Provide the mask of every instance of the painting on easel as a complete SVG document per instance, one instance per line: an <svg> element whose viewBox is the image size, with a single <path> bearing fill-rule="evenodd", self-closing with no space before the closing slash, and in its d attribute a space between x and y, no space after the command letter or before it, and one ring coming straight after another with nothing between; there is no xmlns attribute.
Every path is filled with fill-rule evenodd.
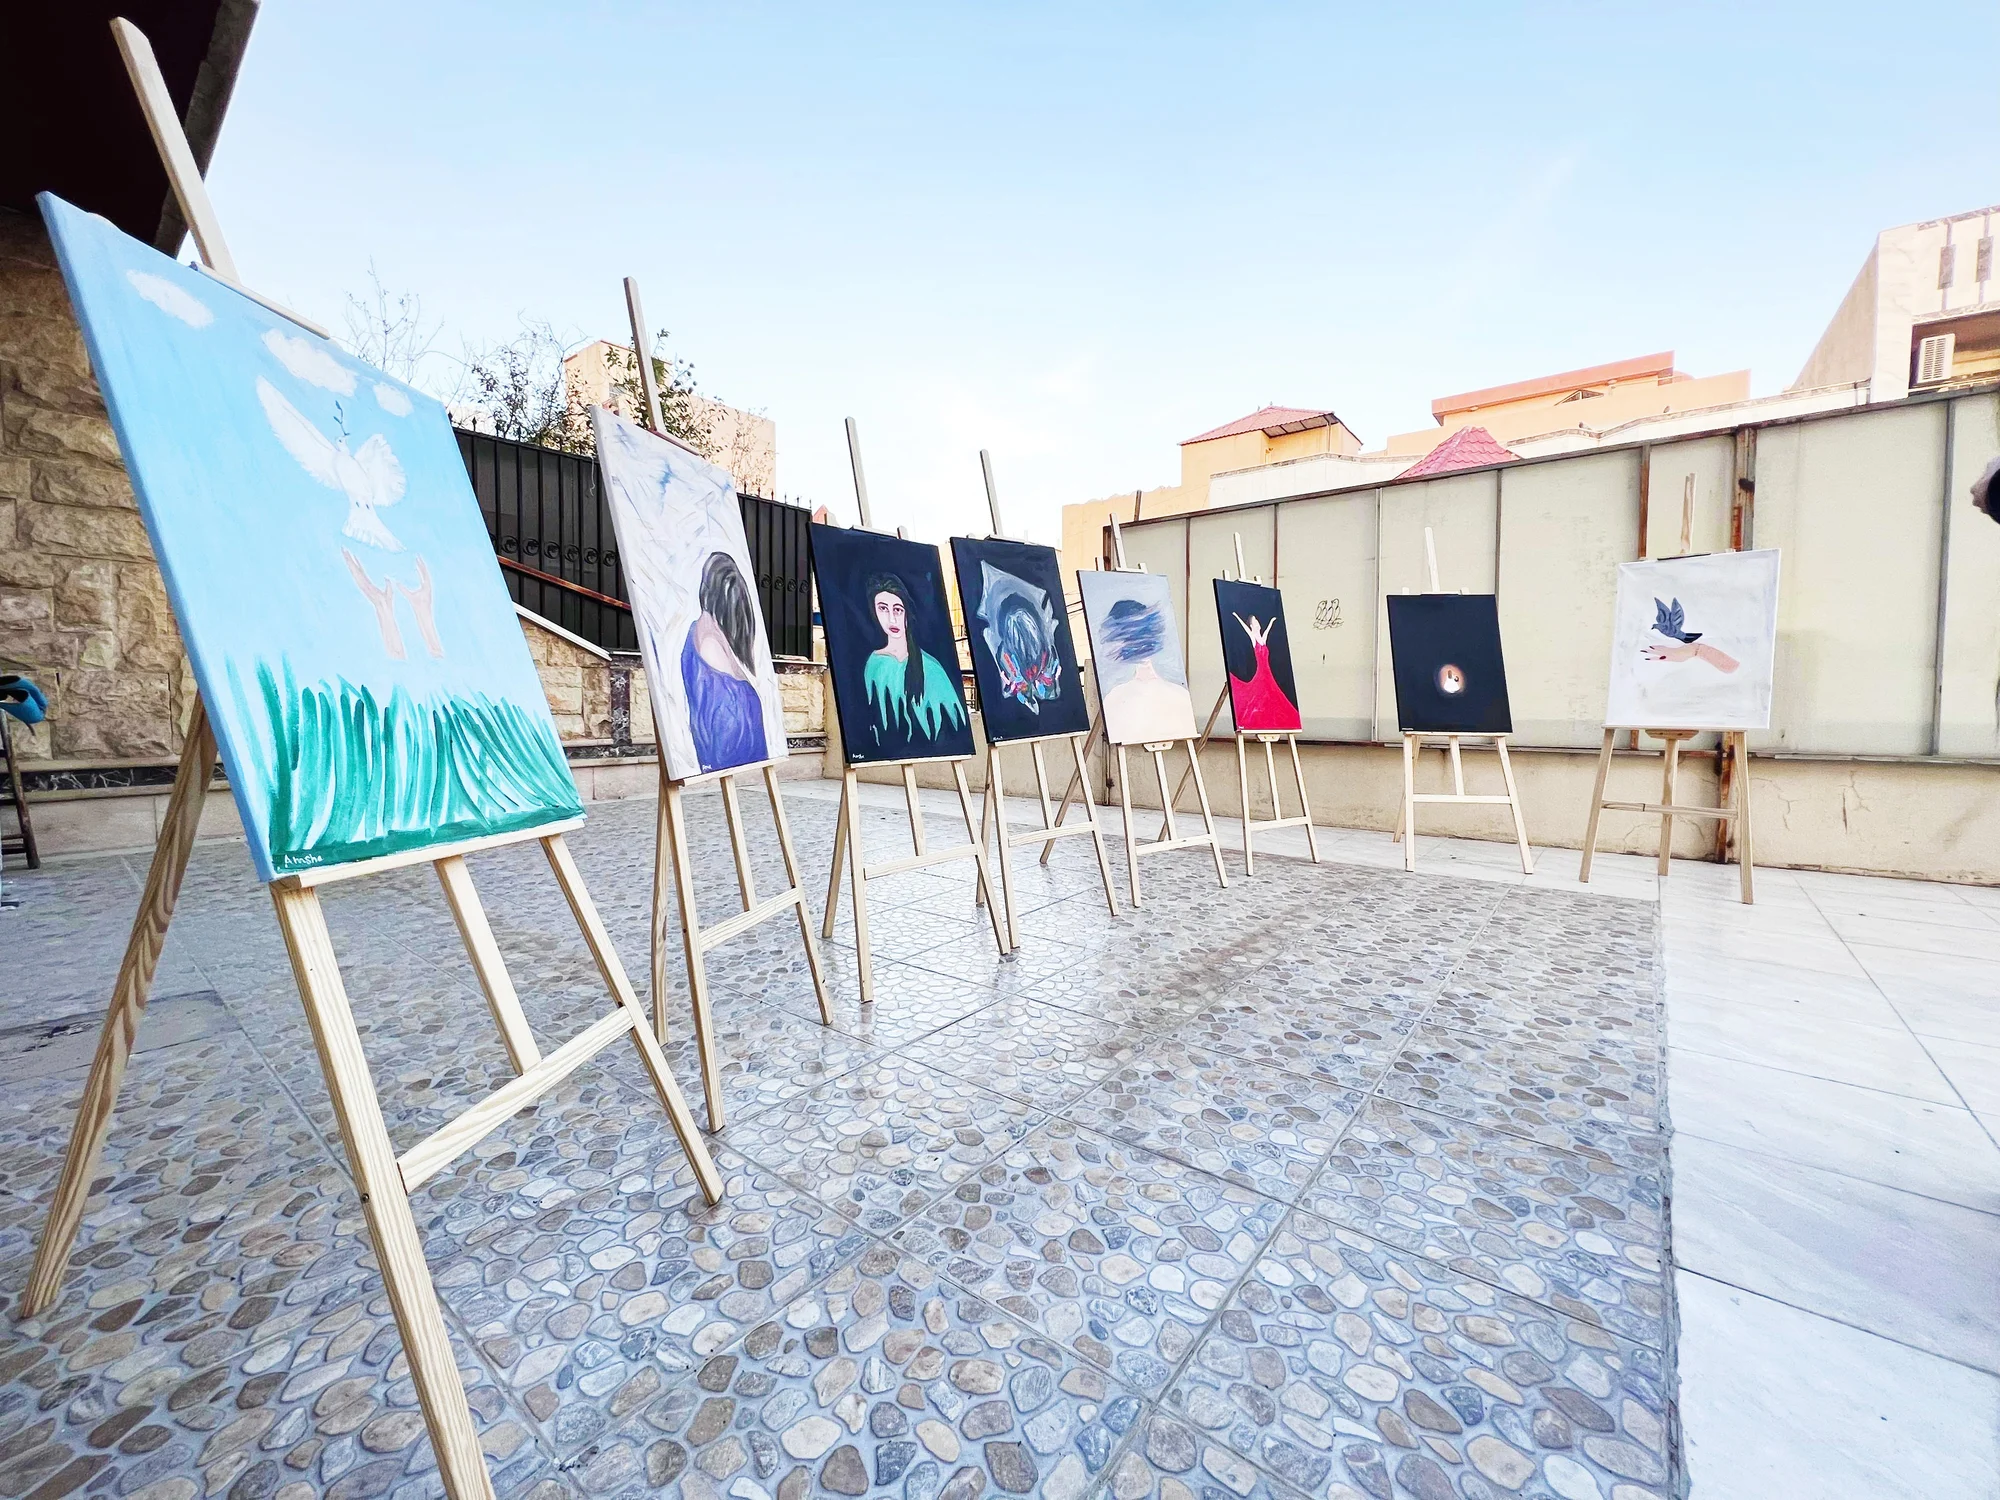
<svg viewBox="0 0 2000 1500"><path fill-rule="evenodd" d="M176 262L47 193L40 200L262 879L542 826L582 815L582 806L443 407L214 278Z"/></svg>
<svg viewBox="0 0 2000 1500"><path fill-rule="evenodd" d="M781 700L764 624L750 580L754 575L733 478L729 473L610 411L591 409L600 464L644 657L653 716L668 773L676 781L786 756Z"/></svg>
<svg viewBox="0 0 2000 1500"><path fill-rule="evenodd" d="M1054 548L1007 540L954 537L951 542L986 737L993 743L1088 732L1088 714L1062 586L1059 555Z"/></svg>
<svg viewBox="0 0 2000 1500"><path fill-rule="evenodd" d="M1161 575L1121 571L1082 571L1077 574L1097 675L1104 731L1108 743L1130 745L1194 739L1198 733L1167 579Z"/></svg>
<svg viewBox="0 0 2000 1500"><path fill-rule="evenodd" d="M1610 681L1605 722L1618 727L1734 730L1765 729L1770 724L1777 628L1779 553L1775 548L1624 563L1619 566Z"/></svg>
<svg viewBox="0 0 2000 1500"><path fill-rule="evenodd" d="M1233 721L1238 734L1297 733L1302 725L1281 593L1278 589L1255 583L1215 579L1214 586Z"/></svg>
<svg viewBox="0 0 2000 1500"><path fill-rule="evenodd" d="M938 550L930 545L870 531L815 524L811 528L812 554L845 759L850 764L972 755L974 747Z"/></svg>
<svg viewBox="0 0 2000 1500"><path fill-rule="evenodd" d="M1405 733L1478 735L1511 734L1512 726L1495 595L1432 594L1387 596L1393 671L1400 730Z"/></svg>

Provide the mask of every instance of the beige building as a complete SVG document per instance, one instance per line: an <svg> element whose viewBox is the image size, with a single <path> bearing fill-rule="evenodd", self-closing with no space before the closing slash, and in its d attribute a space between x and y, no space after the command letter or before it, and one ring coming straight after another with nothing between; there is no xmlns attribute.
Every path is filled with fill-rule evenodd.
<svg viewBox="0 0 2000 1500"><path fill-rule="evenodd" d="M697 394L688 397L696 423L706 429L708 457L733 474L741 491L769 498L777 495L777 447L775 422ZM616 385L630 367L630 347L600 339L568 355L564 360L565 383L573 400L582 405L602 405L638 421L638 403Z"/></svg>
<svg viewBox="0 0 2000 1500"><path fill-rule="evenodd" d="M1798 390L1865 381L1874 402L1896 400L1918 389L1932 389L2000 374L2000 276L1995 275L1994 230L2000 204L1944 218L1891 228L1880 232L1850 289L1792 388Z"/></svg>

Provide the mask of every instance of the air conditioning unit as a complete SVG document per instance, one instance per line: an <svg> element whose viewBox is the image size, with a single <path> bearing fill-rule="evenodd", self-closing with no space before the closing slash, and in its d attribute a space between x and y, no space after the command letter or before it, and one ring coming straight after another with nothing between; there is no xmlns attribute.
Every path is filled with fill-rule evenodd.
<svg viewBox="0 0 2000 1500"><path fill-rule="evenodd" d="M1922 338L1917 349L1915 384L1929 384L1947 380L1951 377L1955 348L1955 334L1946 333Z"/></svg>

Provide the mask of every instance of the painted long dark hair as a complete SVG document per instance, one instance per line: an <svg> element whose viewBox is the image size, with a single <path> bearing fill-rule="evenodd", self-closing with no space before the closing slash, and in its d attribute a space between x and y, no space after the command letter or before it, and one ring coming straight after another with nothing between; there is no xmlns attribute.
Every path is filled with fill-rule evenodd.
<svg viewBox="0 0 2000 1500"><path fill-rule="evenodd" d="M757 628L757 613L746 583L734 559L724 552L715 552L709 557L703 569L698 598L701 610L715 620L745 671L754 671L752 664Z"/></svg>
<svg viewBox="0 0 2000 1500"><path fill-rule="evenodd" d="M905 666L904 692L913 703L923 698L926 686L921 653L913 632L914 616L909 592L897 575L879 572L869 579L865 593L872 614L874 598L883 593L891 594L901 601L905 609L905 632L908 649Z"/></svg>

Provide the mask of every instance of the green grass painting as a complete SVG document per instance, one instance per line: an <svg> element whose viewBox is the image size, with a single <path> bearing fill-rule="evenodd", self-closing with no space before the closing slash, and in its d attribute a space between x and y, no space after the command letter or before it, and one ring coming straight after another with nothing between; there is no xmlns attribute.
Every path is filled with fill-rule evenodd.
<svg viewBox="0 0 2000 1500"><path fill-rule="evenodd" d="M232 669L231 686L246 721L265 720L271 737L273 757L257 768L269 797L269 843L274 871L287 873L541 825L581 813L581 802L550 723L515 706L479 695L418 701L399 688L383 699L342 679L299 687L287 665L281 679L266 662L256 667L261 713L254 714Z"/></svg>

